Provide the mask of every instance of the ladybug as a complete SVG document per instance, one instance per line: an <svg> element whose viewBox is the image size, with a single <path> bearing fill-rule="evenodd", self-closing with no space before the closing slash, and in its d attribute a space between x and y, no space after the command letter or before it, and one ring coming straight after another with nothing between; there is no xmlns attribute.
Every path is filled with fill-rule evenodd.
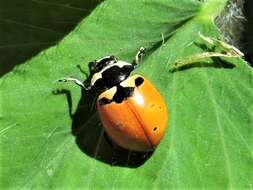
<svg viewBox="0 0 253 190"><path fill-rule="evenodd" d="M136 151L153 151L163 137L168 124L168 113L165 101L158 91L151 82L141 75L130 75L139 63L146 50L142 47L137 53L133 62L131 63L119 60L114 56L106 56L98 60L94 61L93 75L88 83L83 83L83 82L71 77L61 79L62 82L72 81L81 87L86 90L97 89L103 89L101 94L97 97L96 105L102 124L110 140L111 140L118 145L126 149Z"/></svg>

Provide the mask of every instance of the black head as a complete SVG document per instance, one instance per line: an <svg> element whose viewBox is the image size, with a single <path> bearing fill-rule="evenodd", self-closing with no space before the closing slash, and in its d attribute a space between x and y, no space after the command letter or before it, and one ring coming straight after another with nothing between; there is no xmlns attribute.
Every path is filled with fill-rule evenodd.
<svg viewBox="0 0 253 190"><path fill-rule="evenodd" d="M90 63L93 64L94 68L95 73L96 72L99 72L100 71L108 65L114 63L118 62L116 61L118 60L114 57L116 56L110 55L111 56L107 56L102 58L98 60L96 60Z"/></svg>

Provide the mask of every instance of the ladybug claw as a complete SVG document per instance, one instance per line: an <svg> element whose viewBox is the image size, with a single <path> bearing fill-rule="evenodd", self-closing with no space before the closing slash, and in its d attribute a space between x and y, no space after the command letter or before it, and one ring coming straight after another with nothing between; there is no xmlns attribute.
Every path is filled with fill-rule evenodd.
<svg viewBox="0 0 253 190"><path fill-rule="evenodd" d="M71 77L68 77L60 79L59 78L58 82L74 82L74 83L82 88L86 89L82 81L79 80Z"/></svg>
<svg viewBox="0 0 253 190"><path fill-rule="evenodd" d="M133 65L136 66L141 62L142 58L145 53L146 49L143 47L141 47L137 53L133 62Z"/></svg>

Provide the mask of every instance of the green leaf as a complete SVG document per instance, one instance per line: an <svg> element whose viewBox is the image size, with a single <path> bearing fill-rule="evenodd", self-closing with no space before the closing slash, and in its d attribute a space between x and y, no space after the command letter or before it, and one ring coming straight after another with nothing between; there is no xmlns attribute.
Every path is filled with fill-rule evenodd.
<svg viewBox="0 0 253 190"><path fill-rule="evenodd" d="M220 35L213 21L226 4L226 0L209 0L204 3L196 0L151 0L130 1L109 0L102 3L67 36L55 46L42 52L32 59L17 67L11 72L0 79L1 94L0 121L1 145L0 143L1 188L37 188L41 189L54 188L64 189L83 188L105 189L132 188L154 189L171 188L189 189L194 188L252 188L253 180L253 130L253 84L253 71L242 59L209 60L205 63L182 69L173 73L169 72L170 67L178 60L199 52L205 51L199 43L199 33L209 36L216 36ZM88 72L88 62L108 54L112 54L126 61L131 61L141 45L148 49L148 53L141 66L135 71L142 74L154 83L166 100L169 110L169 128L162 142L153 154L132 153L119 148L113 148L105 138L94 107L94 94L81 93L79 88L70 84L58 84L57 79L67 76L74 76L85 81L85 76L75 66L80 63L84 70ZM225 61L234 67L226 67ZM75 114L71 118L69 112Z"/></svg>
<svg viewBox="0 0 253 190"><path fill-rule="evenodd" d="M86 0L85 2L82 0L60 0L33 0L27 1L11 0L9 1L1 1L0 4L0 47L1 63L0 76L1 76L11 70L14 66L23 62L29 58L35 55L42 50L54 45L75 27L77 23L78 23L94 9L97 4L101 2L100 0Z"/></svg>

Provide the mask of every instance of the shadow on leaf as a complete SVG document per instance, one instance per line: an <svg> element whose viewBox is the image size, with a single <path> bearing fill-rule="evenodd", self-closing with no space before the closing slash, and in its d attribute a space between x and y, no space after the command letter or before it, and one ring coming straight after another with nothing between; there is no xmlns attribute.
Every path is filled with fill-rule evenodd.
<svg viewBox="0 0 253 190"><path fill-rule="evenodd" d="M73 29L78 23L92 12L103 0L88 0L84 2L80 0L61 2L56 0L52 0L47 3L47 1L22 1L22 6L15 6L20 3L20 0L12 0L1 3L0 10L1 14L0 23L0 43L1 45L0 50L1 58L1 65L0 76L2 76L18 65L34 56L39 52L54 45Z"/></svg>
<svg viewBox="0 0 253 190"><path fill-rule="evenodd" d="M120 147L113 143L107 136L100 122L98 114L95 108L96 99L98 92L93 91L87 92L82 90L81 96L76 112L72 115L72 100L70 91L65 89L54 92L54 94L65 94L67 99L69 108L69 112L72 119L72 133L76 138L76 143L80 150L87 155L96 159L112 166L119 166L133 168L139 167L143 164L149 159L153 152L140 152L130 151Z"/></svg>

